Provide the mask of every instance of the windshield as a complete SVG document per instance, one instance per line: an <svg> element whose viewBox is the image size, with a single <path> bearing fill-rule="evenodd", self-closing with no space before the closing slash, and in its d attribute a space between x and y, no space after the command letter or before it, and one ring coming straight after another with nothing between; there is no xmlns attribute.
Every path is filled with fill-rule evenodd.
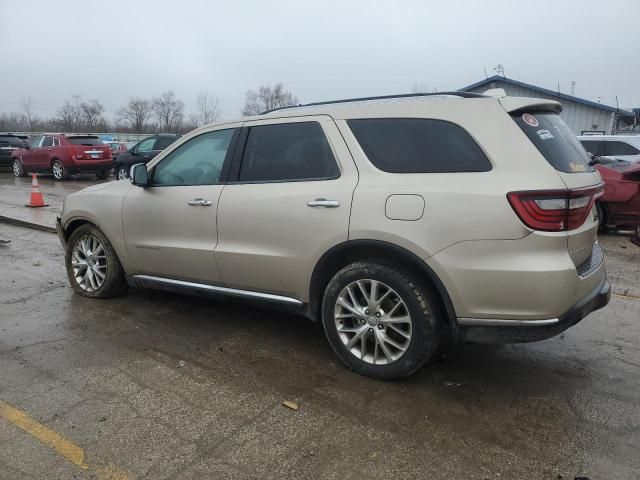
<svg viewBox="0 0 640 480"><path fill-rule="evenodd" d="M550 112L533 112L521 112L512 115L513 119L545 158L556 170L567 173L578 173L594 171L594 169L590 164L590 157L575 135L564 122L558 114Z"/></svg>

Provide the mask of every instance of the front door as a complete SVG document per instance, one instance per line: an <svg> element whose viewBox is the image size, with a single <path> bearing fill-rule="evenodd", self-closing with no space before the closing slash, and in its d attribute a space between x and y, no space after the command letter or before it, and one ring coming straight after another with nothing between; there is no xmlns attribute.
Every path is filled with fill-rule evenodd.
<svg viewBox="0 0 640 480"><path fill-rule="evenodd" d="M37 168L37 164L38 156L41 152L40 151L40 146L43 140L44 136L34 136L29 142L29 149L24 151L21 158L21 161L25 172L29 173L34 172Z"/></svg>
<svg viewBox="0 0 640 480"><path fill-rule="evenodd" d="M314 116L247 123L239 142L245 146L240 163L237 155L228 182L221 196L218 214L219 239L216 251L216 259L226 286L242 289L280 294L307 301L310 275L317 261L331 246L347 240L352 195L357 182L357 170L332 118L322 116Z"/></svg>
<svg viewBox="0 0 640 480"><path fill-rule="evenodd" d="M203 133L189 139L149 166L151 186L145 188L133 187L125 196L122 215L125 241L132 268L130 274L143 274L206 283L220 283L220 277L214 256L214 250L218 240L217 234L216 215L220 194L223 188L223 171L237 136L238 129L229 128Z"/></svg>

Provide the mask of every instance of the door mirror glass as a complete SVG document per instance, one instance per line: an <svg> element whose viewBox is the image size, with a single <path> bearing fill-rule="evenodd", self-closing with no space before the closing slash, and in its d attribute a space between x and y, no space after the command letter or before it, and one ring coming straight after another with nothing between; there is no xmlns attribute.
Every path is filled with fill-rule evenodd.
<svg viewBox="0 0 640 480"><path fill-rule="evenodd" d="M134 164L131 168L130 172L131 184L138 186L145 187L149 185L149 177L146 165L144 164Z"/></svg>

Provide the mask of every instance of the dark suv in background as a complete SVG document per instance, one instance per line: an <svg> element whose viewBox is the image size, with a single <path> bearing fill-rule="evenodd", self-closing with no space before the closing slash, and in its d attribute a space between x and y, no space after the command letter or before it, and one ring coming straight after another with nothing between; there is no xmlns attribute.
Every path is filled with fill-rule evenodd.
<svg viewBox="0 0 640 480"><path fill-rule="evenodd" d="M16 135L9 133L0 133L0 167L11 167L13 159L12 158L12 152L17 149L25 148L25 145L20 137Z"/></svg>
<svg viewBox="0 0 640 480"><path fill-rule="evenodd" d="M119 153L114 160L114 173L117 179L122 180L128 178L131 166L138 163L147 163L159 153L178 139L182 135L174 134L156 134L142 140L127 151Z"/></svg>

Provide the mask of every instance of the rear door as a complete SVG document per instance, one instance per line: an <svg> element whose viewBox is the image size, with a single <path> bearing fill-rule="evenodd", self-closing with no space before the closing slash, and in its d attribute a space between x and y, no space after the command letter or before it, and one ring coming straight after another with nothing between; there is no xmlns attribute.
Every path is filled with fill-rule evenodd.
<svg viewBox="0 0 640 480"><path fill-rule="evenodd" d="M602 184L602 178L596 169L590 163L590 158L582 144L557 113L548 111L522 110L512 115L514 120L547 161L556 171L568 189L573 190L588 189ZM591 255L593 246L597 238L598 221L595 204L593 204L590 214L582 225L567 232L569 253L576 266L586 261Z"/></svg>
<svg viewBox="0 0 640 480"><path fill-rule="evenodd" d="M352 197L358 176L354 163L332 119L325 116L305 117L247 122L243 131L228 183L222 192L218 213L219 240L215 255L225 285L236 288L287 295L304 302L307 300L310 275L317 261L330 247L347 240Z"/></svg>

